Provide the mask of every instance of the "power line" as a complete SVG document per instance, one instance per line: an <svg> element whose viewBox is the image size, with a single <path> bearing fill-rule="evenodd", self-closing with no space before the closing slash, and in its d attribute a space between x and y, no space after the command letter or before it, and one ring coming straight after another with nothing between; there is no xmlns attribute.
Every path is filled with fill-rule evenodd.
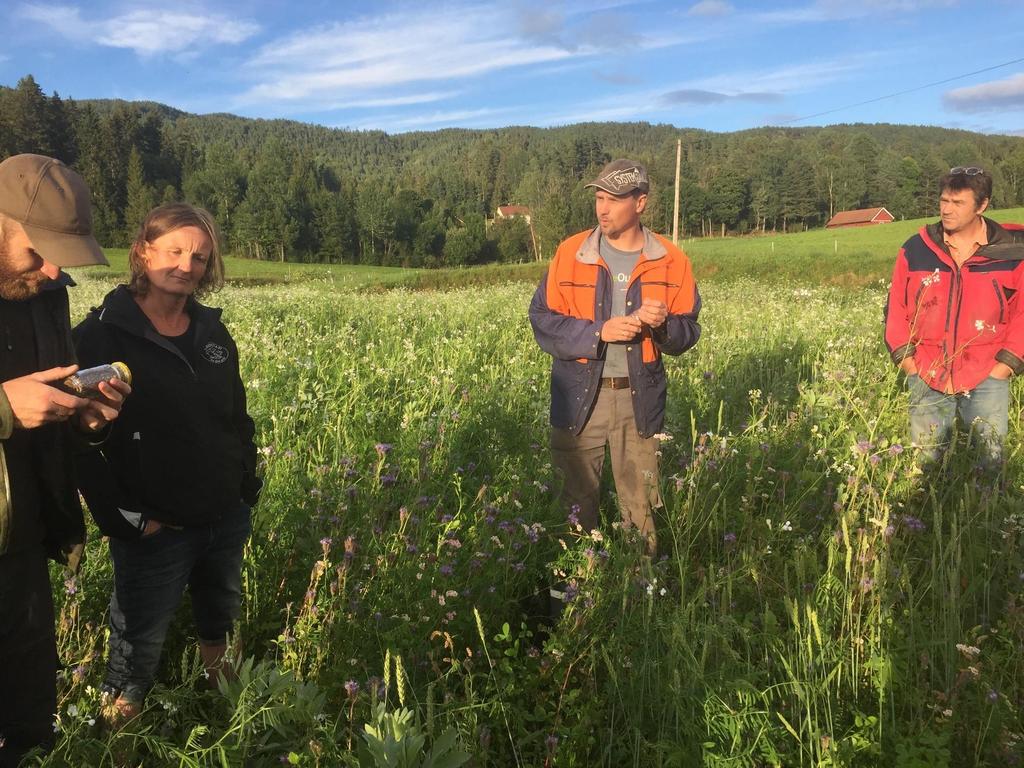
<svg viewBox="0 0 1024 768"><path fill-rule="evenodd" d="M1004 67L1024 62L1024 58L1016 59L967 73L893 93L813 114L784 121L779 125L785 125L828 115L841 111L874 103L908 94L987 72Z"/></svg>

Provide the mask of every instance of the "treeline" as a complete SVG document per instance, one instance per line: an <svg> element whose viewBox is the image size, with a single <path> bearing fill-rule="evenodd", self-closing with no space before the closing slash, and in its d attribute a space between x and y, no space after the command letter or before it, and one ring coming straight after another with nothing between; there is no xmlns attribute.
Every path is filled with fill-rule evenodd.
<svg viewBox="0 0 1024 768"><path fill-rule="evenodd" d="M447 130L390 135L382 132L340 130L289 121L252 120L228 115L192 115L150 102L76 101L46 95L30 75L11 88L0 87L0 156L29 151L51 154L76 167L92 188L97 236L107 246L126 246L146 211L160 201L186 199L213 211L234 254L262 259L420 266L447 266L548 257L563 236L593 225L592 196L582 185L611 157L630 156L648 164L653 187L646 218L654 229L671 232L676 139L682 139L681 228L687 237L820 227L835 211L882 205L900 219L934 214L937 197L935 180L952 165L981 164L995 175L994 206L1024 205L1024 139L918 126L850 125L821 128L768 128L725 134L641 123L593 123L546 129L514 127L491 130ZM493 221L498 205L527 205L533 213L531 226L522 219Z"/></svg>

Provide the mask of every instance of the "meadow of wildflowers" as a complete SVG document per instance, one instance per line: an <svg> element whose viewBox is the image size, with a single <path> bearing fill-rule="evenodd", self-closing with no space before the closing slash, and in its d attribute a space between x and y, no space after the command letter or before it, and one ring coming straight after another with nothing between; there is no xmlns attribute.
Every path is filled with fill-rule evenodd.
<svg viewBox="0 0 1024 768"><path fill-rule="evenodd" d="M906 392L880 341L884 283L853 289L739 278L704 283L703 339L691 353L669 362L669 413L662 441L662 556L651 563L615 525L587 532L555 504L557 485L547 455L548 361L534 343L524 314L533 286L515 283L471 290L354 292L323 281L227 288L214 298L238 342L267 483L246 553L244 607L236 653L239 679L207 692L186 611L167 642L159 682L142 716L117 734L106 734L97 721L111 571L104 542L94 537L79 577L57 576L60 651L67 666L59 681L58 744L46 765L759 766L1002 766L1019 764L1024 753L1024 480L1018 394L1014 393L1004 486L979 473L966 446L940 474L921 475L905 438ZM98 302L110 280L86 276L73 294L75 316ZM567 584L565 613L554 627L546 619L548 582Z"/></svg>

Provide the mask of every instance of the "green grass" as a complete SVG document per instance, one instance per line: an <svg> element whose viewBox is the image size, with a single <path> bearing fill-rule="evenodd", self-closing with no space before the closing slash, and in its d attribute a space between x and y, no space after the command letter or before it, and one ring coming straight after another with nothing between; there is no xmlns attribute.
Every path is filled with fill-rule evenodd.
<svg viewBox="0 0 1024 768"><path fill-rule="evenodd" d="M745 277L768 279L788 278L809 284L858 286L889 278L897 251L904 241L924 225L935 221L935 217L876 226L739 237L684 239L680 244L692 259L697 279L729 280ZM280 282L325 281L338 287L440 289L497 284L520 281L536 283L544 273L546 263L529 263L432 270L360 265L302 264L251 260L229 256L224 259L228 282L249 285ZM112 266L108 269L91 267L87 271L92 279L107 279L106 274L122 280L127 273L127 249L104 249ZM991 217L998 221L1024 222L1024 208L991 212ZM76 277L83 270L71 270Z"/></svg>
<svg viewBox="0 0 1024 768"><path fill-rule="evenodd" d="M923 226L938 220L935 216L924 219L892 222L888 224L830 230L820 229L790 234L767 234L741 237L685 239L681 244L693 261L697 278L731 279L746 276L757 279L788 278L811 284L863 285L879 279L889 280L899 247ZM997 221L1024 223L1024 207L991 212L990 216Z"/></svg>
<svg viewBox="0 0 1024 768"><path fill-rule="evenodd" d="M231 283L253 285L265 283L326 280L343 287L357 287L369 285L384 287L405 281L414 276L416 270L392 267L291 263L245 259L228 255L224 258L226 279ZM123 248L104 248L110 267L92 267L81 270L71 270L74 277L86 272L94 279L118 279L123 281L128 274L128 250Z"/></svg>
<svg viewBox="0 0 1024 768"><path fill-rule="evenodd" d="M120 734L105 734L89 724L98 712L111 570L104 543L94 536L77 582L55 572L60 653L69 666L60 683L60 737L47 765L245 766L355 766L364 727L397 729L423 744L389 765L416 766L449 728L476 766L964 768L1018 766L1024 758L1024 403L1014 390L1004 484L996 488L977 472L965 445L939 474L921 475L905 436L908 397L879 337L885 277L910 223L843 232L838 257L829 251L831 232L777 237L778 269L762 269L764 237L687 242L696 262L721 264L703 278L702 340L692 351L667 363L670 388L662 461L664 559L647 562L629 537L609 523L599 533L574 529L556 502L557 483L546 451L549 359L536 347L525 315L533 280L498 280L538 266L491 270L500 285L436 291L378 290L316 278L228 286L214 298L237 340L266 483L245 559L242 679L214 694L203 690L189 611L183 610L168 640L158 683L141 718ZM578 594L559 624L542 632L546 585L554 578L571 583ZM114 283L94 270L71 295L76 319ZM868 253L878 269L836 286L829 275L845 273L844 243ZM306 275L303 267L259 264L287 275ZM615 496L601 500L608 521L617 519ZM450 273L466 282L485 270Z"/></svg>

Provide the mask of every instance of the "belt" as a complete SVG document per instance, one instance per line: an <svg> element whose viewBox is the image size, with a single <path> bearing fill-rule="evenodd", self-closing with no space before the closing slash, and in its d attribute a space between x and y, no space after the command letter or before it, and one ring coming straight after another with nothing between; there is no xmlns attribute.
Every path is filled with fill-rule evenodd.
<svg viewBox="0 0 1024 768"><path fill-rule="evenodd" d="M627 389L631 386L628 375L623 377L609 377L601 378L600 382L601 388L618 389Z"/></svg>

